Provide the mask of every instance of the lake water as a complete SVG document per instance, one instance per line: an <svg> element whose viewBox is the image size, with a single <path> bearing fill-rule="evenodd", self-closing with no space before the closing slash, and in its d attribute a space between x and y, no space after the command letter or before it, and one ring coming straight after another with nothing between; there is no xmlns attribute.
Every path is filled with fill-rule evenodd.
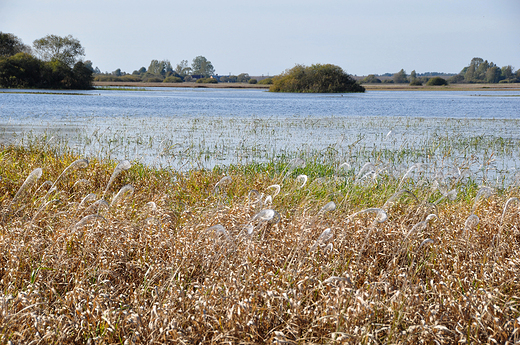
<svg viewBox="0 0 520 345"><path fill-rule="evenodd" d="M6 90L0 94L0 141L20 143L34 136L46 135L47 140L65 142L82 155L138 160L147 164L184 169L199 167L210 168L218 164L244 163L297 155L312 158L333 150L336 157L352 162L352 166L360 166L369 161L397 165L410 164L414 161L430 162L434 159L441 159L447 150L456 150L449 156L456 164L460 164L471 155L480 167L488 160L494 170L509 170L519 168L520 128L520 91L369 91L363 94L284 94L248 89L210 89L148 88L144 91L122 91L102 90L49 93ZM371 151L387 152L388 157L372 156Z"/></svg>

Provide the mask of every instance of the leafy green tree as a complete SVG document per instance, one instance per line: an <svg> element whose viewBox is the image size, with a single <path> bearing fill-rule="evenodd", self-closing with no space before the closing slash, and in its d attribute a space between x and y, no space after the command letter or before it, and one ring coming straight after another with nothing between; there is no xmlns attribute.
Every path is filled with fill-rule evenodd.
<svg viewBox="0 0 520 345"><path fill-rule="evenodd" d="M271 85L273 82L273 78L269 77L270 78L263 79L258 82L258 84L269 85Z"/></svg>
<svg viewBox="0 0 520 345"><path fill-rule="evenodd" d="M500 81L501 77L501 70L498 66L494 65L494 66L487 69L485 73L485 82L490 83L497 83Z"/></svg>
<svg viewBox="0 0 520 345"><path fill-rule="evenodd" d="M165 83L178 83L182 82L182 79L180 77L174 76L168 76L162 81Z"/></svg>
<svg viewBox="0 0 520 345"><path fill-rule="evenodd" d="M465 70L464 75L464 81L470 83L474 82L476 78L475 79L476 71L476 65L474 64L470 64L470 66Z"/></svg>
<svg viewBox="0 0 520 345"><path fill-rule="evenodd" d="M180 63L176 65L175 72L182 77L186 76L186 75L190 74L191 70L192 70L191 67L188 66L188 61L186 60L181 60L181 62Z"/></svg>
<svg viewBox="0 0 520 345"><path fill-rule="evenodd" d="M370 74L362 80L361 83L381 83L381 80L378 78L373 74Z"/></svg>
<svg viewBox="0 0 520 345"><path fill-rule="evenodd" d="M205 57L201 56L197 56L197 57L193 59L191 67L192 67L192 71L193 75L202 75L207 78L214 74L214 68L210 61L208 61Z"/></svg>
<svg viewBox="0 0 520 345"><path fill-rule="evenodd" d="M399 72L393 75L393 81L396 83L408 83L407 75L403 68Z"/></svg>
<svg viewBox="0 0 520 345"><path fill-rule="evenodd" d="M251 79L248 73L242 73L237 76L236 81L242 83L246 83Z"/></svg>
<svg viewBox="0 0 520 345"><path fill-rule="evenodd" d="M43 38L33 41L33 49L40 58L45 61L57 60L62 62L71 67L78 61L80 57L85 55L85 52L79 41L71 35L64 37L53 35L48 35Z"/></svg>
<svg viewBox="0 0 520 345"><path fill-rule="evenodd" d="M157 76L166 74L166 65L165 61L153 60L152 60L148 68L147 73Z"/></svg>
<svg viewBox="0 0 520 345"><path fill-rule="evenodd" d="M2 33L0 30L0 57L9 57L17 54L22 52L26 53L30 53L31 51L30 47L25 45L18 37L12 34L8 33Z"/></svg>
<svg viewBox="0 0 520 345"><path fill-rule="evenodd" d="M37 87L41 80L42 62L28 53L21 52L7 58L0 59L0 86L7 88L20 88Z"/></svg>
<svg viewBox="0 0 520 345"><path fill-rule="evenodd" d="M303 92L320 93L355 92L363 92L366 90L354 80L354 78L345 72L338 66L330 64L315 64L309 67L302 65L298 65L273 78L273 83L269 90L273 92Z"/></svg>
<svg viewBox="0 0 520 345"><path fill-rule="evenodd" d="M514 75L513 71L513 67L510 65L509 65L501 68L501 74L502 78L508 80L512 79L513 75Z"/></svg>
<svg viewBox="0 0 520 345"><path fill-rule="evenodd" d="M427 81L426 85L431 86L437 86L448 85L448 83L444 78L440 77L437 76L432 78Z"/></svg>
<svg viewBox="0 0 520 345"><path fill-rule="evenodd" d="M69 88L76 89L91 89L92 87L93 76L93 72L91 68L85 63L81 61L77 61L72 70L72 82Z"/></svg>

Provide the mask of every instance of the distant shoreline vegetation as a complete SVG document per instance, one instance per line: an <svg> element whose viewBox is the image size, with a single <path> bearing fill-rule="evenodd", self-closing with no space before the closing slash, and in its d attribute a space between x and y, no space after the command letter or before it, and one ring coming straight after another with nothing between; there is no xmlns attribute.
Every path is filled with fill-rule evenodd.
<svg viewBox="0 0 520 345"><path fill-rule="evenodd" d="M71 36L61 37L53 35L48 35L33 42L33 48L23 44L19 38L11 34L0 32L0 87L7 88L30 89L92 89L93 73L90 62L81 62L80 57L84 55L84 50L79 41Z"/></svg>
<svg viewBox="0 0 520 345"><path fill-rule="evenodd" d="M273 77L273 83L268 91L273 92L313 93L334 93L357 92L364 92L365 88L358 83L352 76L343 71L341 67L330 64L314 64L309 67L302 65L297 65L278 76Z"/></svg>

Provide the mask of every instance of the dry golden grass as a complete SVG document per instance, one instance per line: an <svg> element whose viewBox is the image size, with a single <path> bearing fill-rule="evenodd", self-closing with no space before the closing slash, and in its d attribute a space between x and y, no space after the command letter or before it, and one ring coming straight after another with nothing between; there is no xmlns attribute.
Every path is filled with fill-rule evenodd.
<svg viewBox="0 0 520 345"><path fill-rule="evenodd" d="M177 343L279 343L350 343L354 344L403 343L451 344L460 342L513 344L520 342L520 237L517 201L510 202L502 223L502 210L509 197L518 195L518 188L479 198L474 211L480 222L475 226L464 226L472 212L477 190L468 184L458 183L459 197L453 201L446 199L438 204L438 217L405 238L408 232L436 209L422 200L438 199L439 193L410 182L404 186L417 196L418 202L407 193L384 205L396 190L399 181L382 177L377 184L359 185L330 176L300 186L293 175L281 182L285 172L270 168L230 168L226 170L179 172L150 169L137 164L118 175L104 197L109 203L122 186L133 185L134 193L123 197L117 205L95 212L92 201L79 205L90 192L101 198L116 164L92 160L87 168L70 168L56 183L57 191L47 191L66 167L80 157L48 150L5 147L0 150L0 201L3 213L0 228L0 343ZM29 173L41 166L43 176L12 200ZM378 224L372 212L351 216L366 207L384 208L389 219ZM273 194L278 183L282 187L269 206L258 203L255 192ZM261 209L275 209L273 220L253 219ZM318 240L327 227L333 237ZM331 200L337 208L321 210ZM254 226L252 235L247 234L248 224Z"/></svg>

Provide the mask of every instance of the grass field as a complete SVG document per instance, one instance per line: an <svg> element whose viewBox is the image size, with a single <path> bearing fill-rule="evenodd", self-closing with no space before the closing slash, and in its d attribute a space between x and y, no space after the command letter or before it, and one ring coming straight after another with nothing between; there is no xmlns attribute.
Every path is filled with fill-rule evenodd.
<svg viewBox="0 0 520 345"><path fill-rule="evenodd" d="M89 159L36 141L25 146L3 146L0 150L0 289L0 343L180 343L374 344L383 343L516 343L520 341L520 246L518 182L515 175L502 187L482 185L462 165L449 174L431 171L423 164L411 165L406 172L396 173L390 165L367 164L356 168L337 160L280 160L263 163L184 171L151 168L135 162Z"/></svg>

